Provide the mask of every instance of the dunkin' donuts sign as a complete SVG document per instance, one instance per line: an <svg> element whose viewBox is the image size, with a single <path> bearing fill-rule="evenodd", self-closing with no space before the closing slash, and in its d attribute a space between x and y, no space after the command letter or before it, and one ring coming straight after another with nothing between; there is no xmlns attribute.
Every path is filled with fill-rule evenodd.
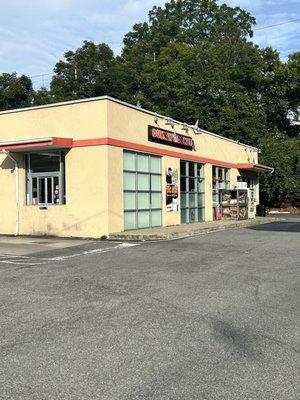
<svg viewBox="0 0 300 400"><path fill-rule="evenodd" d="M181 148L188 150L193 150L195 146L194 140L191 137L180 134L179 134L162 129L156 127L150 126L148 126L148 139L149 141Z"/></svg>

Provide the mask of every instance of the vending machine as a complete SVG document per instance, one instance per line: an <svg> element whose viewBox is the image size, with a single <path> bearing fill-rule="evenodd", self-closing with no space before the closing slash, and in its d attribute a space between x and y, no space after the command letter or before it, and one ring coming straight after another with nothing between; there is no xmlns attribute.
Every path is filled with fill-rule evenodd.
<svg viewBox="0 0 300 400"><path fill-rule="evenodd" d="M247 192L247 198L248 218L250 219L254 219L256 215L256 208L257 204L256 193L256 189L254 181L251 179L246 180L248 181L239 181L237 184L237 189L240 190L246 190Z"/></svg>

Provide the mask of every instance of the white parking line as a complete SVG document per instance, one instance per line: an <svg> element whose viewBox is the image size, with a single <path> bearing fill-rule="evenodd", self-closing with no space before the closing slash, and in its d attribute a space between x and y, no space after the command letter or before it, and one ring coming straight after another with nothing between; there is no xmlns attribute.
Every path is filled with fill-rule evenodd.
<svg viewBox="0 0 300 400"><path fill-rule="evenodd" d="M89 250L69 255L55 257L43 258L26 256L0 255L0 263L7 264L20 265L43 265L55 261L62 261L73 258L88 255L104 253L117 249L122 249L136 246L140 245L136 243L120 243L118 245L102 249L97 249Z"/></svg>

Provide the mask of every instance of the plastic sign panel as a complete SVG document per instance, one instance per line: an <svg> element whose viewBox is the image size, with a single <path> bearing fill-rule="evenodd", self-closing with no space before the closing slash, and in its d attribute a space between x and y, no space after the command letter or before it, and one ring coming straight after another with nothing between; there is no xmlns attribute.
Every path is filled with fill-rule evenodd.
<svg viewBox="0 0 300 400"><path fill-rule="evenodd" d="M178 210L178 180L179 178L178 169L172 167L168 167L166 170L166 211L169 212L177 212Z"/></svg>
<svg viewBox="0 0 300 400"><path fill-rule="evenodd" d="M194 150L195 146L194 140L191 137L176 133L152 126L148 126L148 139L149 141L166 145L182 148L186 150Z"/></svg>

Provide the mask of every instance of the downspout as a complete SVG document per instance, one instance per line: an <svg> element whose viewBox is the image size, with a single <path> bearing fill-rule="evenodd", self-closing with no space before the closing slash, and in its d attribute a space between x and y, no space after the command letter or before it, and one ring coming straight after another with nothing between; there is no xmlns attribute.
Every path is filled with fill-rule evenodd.
<svg viewBox="0 0 300 400"><path fill-rule="evenodd" d="M15 177L15 181L16 201L17 214L16 225L16 229L15 236L18 236L19 234L20 219L19 200L19 168L17 160L7 151L5 150L2 152L14 163Z"/></svg>

